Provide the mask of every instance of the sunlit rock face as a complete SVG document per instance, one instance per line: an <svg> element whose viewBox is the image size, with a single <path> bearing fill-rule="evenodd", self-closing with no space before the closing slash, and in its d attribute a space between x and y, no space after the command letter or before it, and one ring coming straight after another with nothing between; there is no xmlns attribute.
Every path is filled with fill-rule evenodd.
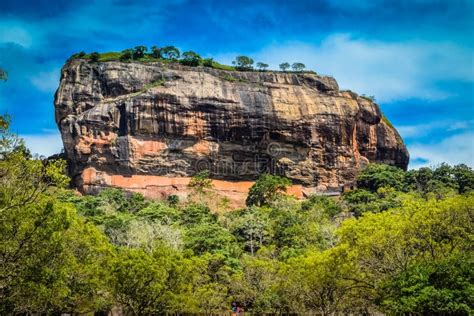
<svg viewBox="0 0 474 316"><path fill-rule="evenodd" d="M283 175L293 180L295 194L299 196L313 192L337 190L343 185L352 181L360 168L370 162L380 162L406 168L409 160L406 148L398 133L383 117L378 105L349 91L340 91L335 79L311 73L250 72L225 71L202 67L189 67L157 63L119 62L90 63L84 60L77 59L68 62L62 69L61 82L55 97L56 120L61 132L73 182L82 191L87 193L105 186L115 186L141 192L152 197L176 194L186 195L186 182L198 171L207 169L214 180L215 188L231 195L241 192L244 197L249 187L262 171Z"/></svg>

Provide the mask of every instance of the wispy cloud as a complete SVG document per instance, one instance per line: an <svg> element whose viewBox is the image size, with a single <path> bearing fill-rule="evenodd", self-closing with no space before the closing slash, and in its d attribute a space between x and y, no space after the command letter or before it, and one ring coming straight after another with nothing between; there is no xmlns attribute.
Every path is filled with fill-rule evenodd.
<svg viewBox="0 0 474 316"><path fill-rule="evenodd" d="M434 166L444 162L451 164L456 164L463 163L474 167L474 132L467 132L446 138L440 141L429 144L415 143L409 146L409 150L412 162L410 165L411 168L416 168L426 166Z"/></svg>
<svg viewBox="0 0 474 316"><path fill-rule="evenodd" d="M33 42L33 37L30 30L28 25L25 22L17 20L10 20L7 19L0 21L0 43L14 43L19 45L25 48L29 48Z"/></svg>
<svg viewBox="0 0 474 316"><path fill-rule="evenodd" d="M332 34L316 45L297 42L291 42L269 46L252 54L255 60L268 62L273 69L278 69L279 63L286 61L290 62L300 61L319 73L331 75L337 79L341 87L370 95L374 95L379 101L384 102L414 98L429 100L438 100L452 96L452 92L447 85L441 84L452 81L474 82L474 67L472 59L472 53L470 49L451 42L434 42L412 41L396 42L359 38L346 34ZM226 62L230 62L232 54L227 54L219 57Z"/></svg>
<svg viewBox="0 0 474 316"><path fill-rule="evenodd" d="M237 55L249 55L257 61L267 62L277 69L279 63L300 61L320 73L334 75L342 88L375 96L390 119L401 127L400 131L417 155L412 161L421 164L443 158L431 146L450 146L449 139L472 132L474 94L473 85L474 74L473 53L474 1L467 0L445 1L413 0L358 0L350 1L334 0L260 1L240 0L230 5L227 1L209 0L172 0L166 1L144 0L87 0L79 1L57 0L37 0L29 1L0 1L0 65L9 71L8 83L0 83L0 113L7 112L13 115L13 127L21 134L27 134L31 142L48 145L44 140L52 136L45 129L55 129L53 99L53 93L58 83L60 67L71 54L81 51L116 51L139 45L172 45L229 63ZM38 152L44 152L42 144L35 147ZM423 159L421 148L430 158Z"/></svg>
<svg viewBox="0 0 474 316"><path fill-rule="evenodd" d="M39 90L45 92L50 92L54 93L54 92L57 88L59 83L60 73L60 69L56 68L52 69L52 70L44 72L40 72L30 77L30 80L33 85L34 86Z"/></svg>
<svg viewBox="0 0 474 316"><path fill-rule="evenodd" d="M420 138L424 136L428 135L434 132L440 132L444 133L451 132L457 132L466 130L470 129L474 129L474 120L462 121L437 121L428 123L412 125L406 125L398 126L397 129L403 138L409 139L410 138Z"/></svg>
<svg viewBox="0 0 474 316"><path fill-rule="evenodd" d="M51 133L40 134L18 135L24 139L27 146L30 150L32 154L36 154L48 157L54 154L60 153L63 148L61 137L59 132L49 132Z"/></svg>

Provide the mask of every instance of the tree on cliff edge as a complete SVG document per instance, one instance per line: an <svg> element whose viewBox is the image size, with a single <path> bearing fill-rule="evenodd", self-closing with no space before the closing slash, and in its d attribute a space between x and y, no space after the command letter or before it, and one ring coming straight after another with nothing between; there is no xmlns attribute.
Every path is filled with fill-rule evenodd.
<svg viewBox="0 0 474 316"><path fill-rule="evenodd" d="M201 56L195 52L191 51L187 51L182 54L182 58L180 62L181 64L189 66L198 66L201 64L202 60Z"/></svg>
<svg viewBox="0 0 474 316"><path fill-rule="evenodd" d="M232 63L236 68L238 70L250 70L253 68L252 66L254 62L255 61L251 58L247 56L237 56L233 62Z"/></svg>
<svg viewBox="0 0 474 316"><path fill-rule="evenodd" d="M143 58L144 57L146 52L149 49L145 46L136 46L133 51L134 60L135 59Z"/></svg>
<svg viewBox="0 0 474 316"><path fill-rule="evenodd" d="M151 49L151 54L153 58L161 58L161 52L160 48L159 48L156 46L152 46Z"/></svg>
<svg viewBox="0 0 474 316"><path fill-rule="evenodd" d="M269 67L269 65L267 64L262 62L258 62L256 65L259 70L263 71L267 70L265 69Z"/></svg>
<svg viewBox="0 0 474 316"><path fill-rule="evenodd" d="M290 64L286 62L281 64L280 63L279 67L281 70L281 71L285 72L286 70L290 68Z"/></svg>
<svg viewBox="0 0 474 316"><path fill-rule="evenodd" d="M306 68L305 64L298 62L294 63L293 62L292 66L291 66L293 70L299 72L305 69Z"/></svg>
<svg viewBox="0 0 474 316"><path fill-rule="evenodd" d="M174 60L179 58L180 56L180 52L176 47L172 46L167 46L160 49L160 53L162 58Z"/></svg>

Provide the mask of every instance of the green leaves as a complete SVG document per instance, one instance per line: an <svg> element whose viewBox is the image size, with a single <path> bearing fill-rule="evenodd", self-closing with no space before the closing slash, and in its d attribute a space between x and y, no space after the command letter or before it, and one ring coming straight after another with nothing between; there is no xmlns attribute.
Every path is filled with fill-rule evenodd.
<svg viewBox="0 0 474 316"><path fill-rule="evenodd" d="M172 46L167 46L160 49L160 54L162 58L174 60L172 59L178 59L180 56L180 52L176 47Z"/></svg>
<svg viewBox="0 0 474 316"><path fill-rule="evenodd" d="M371 164L359 174L357 178L357 185L359 188L366 189L372 192L376 192L379 188L386 187L390 187L400 191L403 187L403 183L405 178L405 174L403 170L398 168L383 164Z"/></svg>
<svg viewBox="0 0 474 316"><path fill-rule="evenodd" d="M290 64L288 62L284 62L284 63L279 64L279 69L280 67L281 71L285 72L286 71L290 68Z"/></svg>
<svg viewBox="0 0 474 316"><path fill-rule="evenodd" d="M247 56L244 56L240 55L242 56L238 56L234 59L236 60L231 63L234 64L237 70L243 70L241 71L252 70L253 68L252 64L253 66L254 61L253 59Z"/></svg>
<svg viewBox="0 0 474 316"><path fill-rule="evenodd" d="M0 160L0 314L66 313L88 313L119 308L126 314L197 313L215 314L225 312L233 301L253 313L287 314L292 313L351 314L370 312L391 314L472 314L474 218L473 170L465 165L426 168L409 172L382 165L370 165L358 178L358 188L344 194L342 198L313 195L303 202L283 194L291 183L287 179L266 174L261 176L250 190L245 209L213 213L202 197L217 199L210 190L212 182L207 173L199 173L190 182L190 187L202 196L199 204L170 198L166 201L150 201L139 194L108 188L93 196L81 196L65 189L69 179L64 175L65 163L61 160L33 160L23 144L8 132L8 119L0 117L0 128L3 132L2 153Z"/></svg>
<svg viewBox="0 0 474 316"><path fill-rule="evenodd" d="M192 177L188 185L188 187L194 189L197 193L201 194L203 193L205 189L209 189L212 188L212 181L209 177L209 172L206 170L198 173Z"/></svg>
<svg viewBox="0 0 474 316"><path fill-rule="evenodd" d="M381 304L386 311L395 314L411 313L424 314L437 314L441 313L450 314L468 315L473 313L474 300L472 295L474 276L474 259L472 254L458 254L435 261L425 262L420 262L412 265L405 271L397 275L382 286L385 294Z"/></svg>
<svg viewBox="0 0 474 316"><path fill-rule="evenodd" d="M258 206L268 205L278 196L282 193L286 191L287 187L291 185L291 181L289 179L281 177L268 174L262 174L252 187L250 188L248 196L246 202L247 206L257 205Z"/></svg>
<svg viewBox="0 0 474 316"><path fill-rule="evenodd" d="M182 54L182 57L180 61L181 64L189 66L194 66L194 67L198 66L202 64L202 59L200 55L195 52L191 51L187 51Z"/></svg>

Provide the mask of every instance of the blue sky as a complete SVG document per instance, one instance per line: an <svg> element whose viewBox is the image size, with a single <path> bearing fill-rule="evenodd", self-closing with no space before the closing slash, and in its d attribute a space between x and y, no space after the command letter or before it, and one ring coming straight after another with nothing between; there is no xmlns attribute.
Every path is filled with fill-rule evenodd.
<svg viewBox="0 0 474 316"><path fill-rule="evenodd" d="M0 82L0 113L8 112L13 118L13 129L25 139L34 152L47 155L60 151L61 141L54 120L53 97L58 84L61 66L71 54L81 51L118 51L139 45L174 45L183 50L193 50L227 64L238 54L249 55L257 61L263 61L275 68L283 61L300 61L319 73L331 75L337 79L341 88L375 96L385 114L399 130L408 146L411 156L411 167L436 165L442 162L474 164L474 1L447 0L443 1L414 0L410 1L359 0L225 1L176 0L166 1L91 0L73 1L38 0L34 1L2 0L0 4L0 66L7 69L10 78L6 83Z"/></svg>

